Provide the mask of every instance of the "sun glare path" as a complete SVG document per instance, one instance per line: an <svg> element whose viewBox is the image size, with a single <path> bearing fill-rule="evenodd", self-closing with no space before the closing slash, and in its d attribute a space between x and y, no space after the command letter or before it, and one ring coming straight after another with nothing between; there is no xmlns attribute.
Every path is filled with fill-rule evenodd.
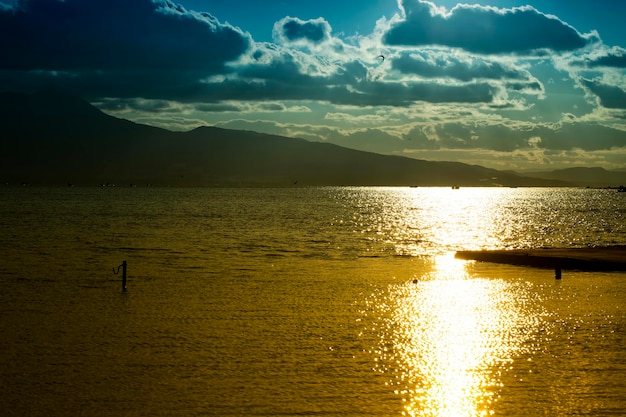
<svg viewBox="0 0 626 417"><path fill-rule="evenodd" d="M380 362L386 362L388 367L380 371L393 374L392 383L404 402L405 415L416 417L436 416L463 417L491 415L501 387L500 374L511 367L512 359L520 349L528 329L515 298L517 289L502 280L472 278L465 271L465 262L454 259L453 253L434 257L432 272L421 279L399 286L391 296L388 322L384 330L383 347L380 351Z"/></svg>
<svg viewBox="0 0 626 417"><path fill-rule="evenodd" d="M519 238L520 231L511 225L508 207L515 194L507 189L487 189L479 188L455 190L447 188L433 188L429 189L412 188L394 190L393 198L389 198L389 211L385 214L388 222L393 221L394 229L391 240L395 243L395 249L398 254L415 256L426 255L435 255L454 250L507 247L512 237Z"/></svg>

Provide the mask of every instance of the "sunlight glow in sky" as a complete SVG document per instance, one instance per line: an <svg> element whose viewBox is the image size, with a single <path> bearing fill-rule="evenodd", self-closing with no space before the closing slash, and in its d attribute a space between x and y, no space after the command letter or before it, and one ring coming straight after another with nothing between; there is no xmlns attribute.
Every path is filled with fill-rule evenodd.
<svg viewBox="0 0 626 417"><path fill-rule="evenodd" d="M621 21L626 13L626 3L603 0L566 1L562 0L491 0L469 5L447 0L278 1L265 4L250 0L219 1L215 0L0 0L0 89L29 91L52 87L81 96L111 115L174 130L187 130L202 125L257 131L332 143L357 149L431 160L451 160L503 169L549 170L577 166L600 166L610 169L626 169L626 32Z"/></svg>

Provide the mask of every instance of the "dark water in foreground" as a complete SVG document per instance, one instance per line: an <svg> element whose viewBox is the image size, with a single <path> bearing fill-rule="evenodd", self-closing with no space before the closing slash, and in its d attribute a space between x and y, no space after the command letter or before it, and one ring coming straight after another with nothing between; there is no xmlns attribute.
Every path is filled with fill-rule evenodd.
<svg viewBox="0 0 626 417"><path fill-rule="evenodd" d="M551 271L454 260L452 252L458 249L544 247L626 244L626 196L607 190L547 189L343 188L243 189L0 188L0 408L2 416L286 416L309 415L348 416L626 416L626 273L589 273L566 271L558 282ZM121 292L120 276L111 272L124 260L128 261L128 292Z"/></svg>

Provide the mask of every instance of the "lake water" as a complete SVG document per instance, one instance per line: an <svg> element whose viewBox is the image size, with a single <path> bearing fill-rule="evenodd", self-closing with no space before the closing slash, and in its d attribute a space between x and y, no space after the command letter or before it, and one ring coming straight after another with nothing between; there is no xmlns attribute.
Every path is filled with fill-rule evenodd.
<svg viewBox="0 0 626 417"><path fill-rule="evenodd" d="M626 195L611 190L471 188L365 188L205 189L132 188L4 188L0 188L0 409L3 416L583 416L626 415L626 274L564 271L562 280L554 280L554 271L455 260L455 250L626 244ZM128 291L122 292L120 276L112 273L124 260L128 265Z"/></svg>

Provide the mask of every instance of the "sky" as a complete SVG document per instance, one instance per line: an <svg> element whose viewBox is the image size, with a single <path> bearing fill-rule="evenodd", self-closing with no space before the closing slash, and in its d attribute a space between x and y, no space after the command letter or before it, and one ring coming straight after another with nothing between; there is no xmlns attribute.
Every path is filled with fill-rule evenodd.
<svg viewBox="0 0 626 417"><path fill-rule="evenodd" d="M446 0L311 0L262 2L253 0L0 0L0 91L34 91L52 88L81 96L110 115L182 132L204 125L255 131L327 142L356 149L427 160L464 162L504 170L550 170L581 166L626 169L626 31L623 27L626 2L602 0L493 0L462 3Z"/></svg>

